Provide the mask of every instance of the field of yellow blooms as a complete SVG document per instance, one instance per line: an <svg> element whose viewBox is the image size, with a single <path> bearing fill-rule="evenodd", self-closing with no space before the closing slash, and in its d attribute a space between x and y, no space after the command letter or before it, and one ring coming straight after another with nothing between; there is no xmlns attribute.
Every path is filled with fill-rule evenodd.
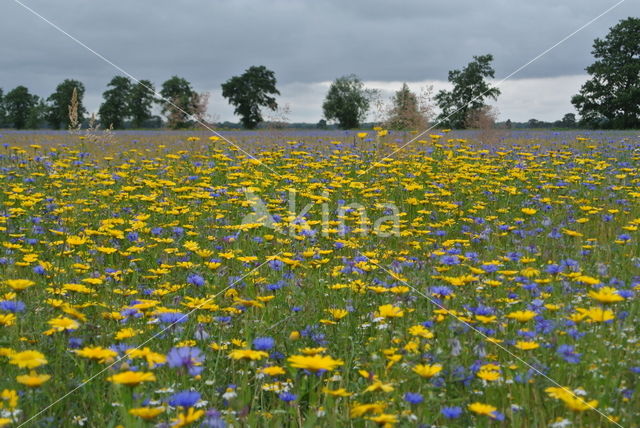
<svg viewBox="0 0 640 428"><path fill-rule="evenodd" d="M0 137L0 272L0 427L165 427L284 426L593 427L640 426L640 242L640 137L629 134L542 134L499 139L489 144L456 132L434 132L396 152L410 136L374 131L289 137L255 134L230 137L232 144L219 137L167 135L120 136L121 144L93 142L66 135L4 135Z"/></svg>

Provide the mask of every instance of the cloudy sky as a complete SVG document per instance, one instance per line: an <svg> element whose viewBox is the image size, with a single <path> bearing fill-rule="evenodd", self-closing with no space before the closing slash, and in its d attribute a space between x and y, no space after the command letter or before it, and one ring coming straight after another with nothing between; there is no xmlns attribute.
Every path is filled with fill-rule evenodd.
<svg viewBox="0 0 640 428"><path fill-rule="evenodd" d="M275 71L281 93L279 102L290 106L289 120L316 122L322 117L321 105L330 81L341 75L356 73L369 87L381 89L384 96L389 96L406 80L414 90L431 83L435 89L445 88L448 70L463 67L475 55L493 53L497 82L621 0L401 0L204 0L198 1L132 0L18 0L139 79L150 79L158 86L171 75L177 74L191 81L196 90L211 92L209 114L220 120L238 120L220 94L220 84L252 65L264 65ZM12 0L3 0L0 10L0 84L5 91L22 84L38 95L48 96L62 79L71 78L82 80L87 90L85 103L90 111L97 111L106 84L118 71ZM640 15L638 0L626 0L613 10L501 84L502 95L496 104L501 119L525 121L531 118L554 120L573 110L569 100L586 79L584 68L593 61L590 53L593 39L604 36L609 28L623 18Z"/></svg>

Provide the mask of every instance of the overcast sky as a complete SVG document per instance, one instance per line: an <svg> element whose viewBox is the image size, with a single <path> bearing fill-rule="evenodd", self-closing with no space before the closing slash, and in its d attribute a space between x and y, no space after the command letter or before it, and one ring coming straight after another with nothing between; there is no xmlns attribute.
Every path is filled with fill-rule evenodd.
<svg viewBox="0 0 640 428"><path fill-rule="evenodd" d="M211 92L209 113L220 120L238 120L220 94L220 84L252 65L264 65L275 71L281 93L279 102L290 106L290 120L316 122L322 117L321 105L330 81L341 75L355 73L371 87L381 89L387 97L405 81L414 89L431 83L437 89L446 87L447 70L463 67L475 55L493 53L497 80L502 79L619 1L615 0L301 0L187 0L179 1L151 0L117 0L101 1L79 0L19 0L137 78L153 80L157 87L170 76L176 74L191 81L196 90ZM22 84L38 95L48 96L65 77L81 80L86 86L86 105L91 112L97 110L106 84L118 71L12 0L3 0L0 9L0 85L5 91ZM623 18L640 15L638 0L625 0L622 4L500 85L503 94L497 102L500 118L525 121L531 118L554 120L573 110L569 100L587 78L583 69L594 60L590 54L593 38L605 36L608 29Z"/></svg>

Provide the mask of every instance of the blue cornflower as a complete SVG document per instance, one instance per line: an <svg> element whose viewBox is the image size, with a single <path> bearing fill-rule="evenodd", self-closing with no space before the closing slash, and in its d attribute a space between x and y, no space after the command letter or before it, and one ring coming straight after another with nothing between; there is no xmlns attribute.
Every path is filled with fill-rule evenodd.
<svg viewBox="0 0 640 428"><path fill-rule="evenodd" d="M265 351L272 349L275 345L275 340L271 337L258 337L253 340L253 345L254 349L258 350Z"/></svg>
<svg viewBox="0 0 640 428"><path fill-rule="evenodd" d="M446 265L455 265L460 264L460 259L458 256L454 255L447 255L440 258L440 263Z"/></svg>
<svg viewBox="0 0 640 428"><path fill-rule="evenodd" d="M419 393L415 393L409 392L404 395L404 400L413 405L422 403L424 401L424 397Z"/></svg>
<svg viewBox="0 0 640 428"><path fill-rule="evenodd" d="M461 416L463 412L462 408L458 406L454 406L452 407L445 407L441 409L441 413L445 418L450 419L455 419Z"/></svg>
<svg viewBox="0 0 640 428"><path fill-rule="evenodd" d="M558 346L556 352L566 361L574 364L579 362L582 354L574 352L574 347L570 345L563 345Z"/></svg>
<svg viewBox="0 0 640 428"><path fill-rule="evenodd" d="M289 392L284 392L278 395L281 401L288 402L295 401L297 398L298 397L294 394Z"/></svg>
<svg viewBox="0 0 640 428"><path fill-rule="evenodd" d="M158 314L158 319L163 323L171 324L178 323L182 323L186 321L189 315L178 312L166 312Z"/></svg>
<svg viewBox="0 0 640 428"><path fill-rule="evenodd" d="M205 280L201 275L193 273L188 275L187 280L188 283L193 285L200 286L198 287L205 285L206 281Z"/></svg>
<svg viewBox="0 0 640 428"><path fill-rule="evenodd" d="M25 310L25 305L23 302L19 301L10 300L6 300L4 301L0 301L0 310L8 311L14 313L21 312Z"/></svg>
<svg viewBox="0 0 640 428"><path fill-rule="evenodd" d="M169 397L168 401L169 405L176 407L192 407L200 400L201 396L199 392L195 391L187 391L189 390L179 392Z"/></svg>
<svg viewBox="0 0 640 428"><path fill-rule="evenodd" d="M172 348L167 355L167 362L170 368L179 368L183 367L187 369L188 373L192 376L199 375L203 370L202 363L205 358L200 349L195 347L180 347L176 348Z"/></svg>

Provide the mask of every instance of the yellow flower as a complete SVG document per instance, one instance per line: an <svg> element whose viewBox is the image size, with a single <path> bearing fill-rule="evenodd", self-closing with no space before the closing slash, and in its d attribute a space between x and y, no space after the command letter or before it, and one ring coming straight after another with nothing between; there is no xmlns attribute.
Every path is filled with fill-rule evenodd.
<svg viewBox="0 0 640 428"><path fill-rule="evenodd" d="M79 323L72 319L65 317L58 317L48 321L48 324L52 326L52 329L44 333L46 334L50 334L67 330L74 330L79 327Z"/></svg>
<svg viewBox="0 0 640 428"><path fill-rule="evenodd" d="M524 350L530 350L534 349L539 348L539 344L533 341L518 341L514 346L519 349Z"/></svg>
<svg viewBox="0 0 640 428"><path fill-rule="evenodd" d="M12 419L6 418L4 418L0 417L0 427L4 427L12 423L13 422Z"/></svg>
<svg viewBox="0 0 640 428"><path fill-rule="evenodd" d="M261 351L257 351L249 349L238 349L230 352L229 357L235 360L247 359L248 360L260 360L264 358L268 357L268 353Z"/></svg>
<svg viewBox="0 0 640 428"><path fill-rule="evenodd" d="M282 367L278 366L269 366L261 369L260 371L265 374L270 376L274 376L283 375L286 373L284 369Z"/></svg>
<svg viewBox="0 0 640 428"><path fill-rule="evenodd" d="M351 408L350 413L350 417L355 418L360 417L368 413L381 414L384 410L387 404L383 403L373 403L369 404L357 404Z"/></svg>
<svg viewBox="0 0 640 428"><path fill-rule="evenodd" d="M598 307L594 307L587 310L582 309L576 309L580 312L585 316L592 322L606 322L615 319L614 313L610 310L606 310L602 308Z"/></svg>
<svg viewBox="0 0 640 428"><path fill-rule="evenodd" d="M18 406L19 398L18 393L14 390L4 389L0 394L0 409L6 408L10 409L14 409Z"/></svg>
<svg viewBox="0 0 640 428"><path fill-rule="evenodd" d="M443 367L439 364L428 365L420 364L413 367L412 371L418 374L424 378L430 378L435 376L442 371Z"/></svg>
<svg viewBox="0 0 640 428"><path fill-rule="evenodd" d="M378 307L378 312L376 312L376 317L390 318L399 317L404 317L404 311L400 308L389 304L387 305L383 305Z"/></svg>
<svg viewBox="0 0 640 428"><path fill-rule="evenodd" d="M165 411L165 407L141 407L129 409L129 413L133 415L141 418L144 420L149 420L153 419Z"/></svg>
<svg viewBox="0 0 640 428"><path fill-rule="evenodd" d="M532 208L523 208L522 207L521 212L527 215L533 215L537 213L537 210Z"/></svg>
<svg viewBox="0 0 640 428"><path fill-rule="evenodd" d="M352 395L352 393L350 393L343 388L340 388L336 390L332 390L325 387L322 390L323 393L333 396L344 397L348 397Z"/></svg>
<svg viewBox="0 0 640 428"><path fill-rule="evenodd" d="M13 313L10 313L6 314L0 314L0 325L7 327L14 325L17 318L16 317Z"/></svg>
<svg viewBox="0 0 640 428"><path fill-rule="evenodd" d="M380 381L381 380L376 380L376 381L366 388L364 392L373 392L377 391L390 392L394 390L394 389L391 383L386 384Z"/></svg>
<svg viewBox="0 0 640 428"><path fill-rule="evenodd" d="M196 410L191 406L186 413L179 413L175 419L172 419L173 424L170 426L179 428L190 424L198 420L205 414L205 410Z"/></svg>
<svg viewBox="0 0 640 428"><path fill-rule="evenodd" d="M335 368L344 364L343 360L336 360L329 356L315 355L311 356L301 355L295 355L288 358L288 362L295 368L305 369L314 372L321 371L319 370L333 371Z"/></svg>
<svg viewBox="0 0 640 428"><path fill-rule="evenodd" d="M157 380L153 372L124 371L107 378L108 381L118 384L123 384L129 386L135 386L143 382L148 382Z"/></svg>
<svg viewBox="0 0 640 428"><path fill-rule="evenodd" d="M593 299L599 302L604 303L613 303L623 301L625 300L624 297L620 296L615 288L611 287L604 287L596 291L589 291L588 295Z"/></svg>
<svg viewBox="0 0 640 428"><path fill-rule="evenodd" d="M44 355L38 351L28 350L12 354L9 362L14 365L16 365L21 368L26 368L31 369L47 364L47 361Z"/></svg>
<svg viewBox="0 0 640 428"><path fill-rule="evenodd" d="M32 371L27 375L20 375L16 377L17 382L29 387L37 387L48 381L52 376L45 374L38 374L34 371Z"/></svg>
<svg viewBox="0 0 640 428"><path fill-rule="evenodd" d="M481 369L476 374L477 377L484 380L489 381L495 381L499 379L500 379L501 375L499 371L495 370Z"/></svg>
<svg viewBox="0 0 640 428"><path fill-rule="evenodd" d="M116 352L109 349L98 346L93 347L89 346L79 350L74 350L73 352L80 356L84 358L92 359L96 360L101 363L110 362L118 355Z"/></svg>
<svg viewBox="0 0 640 428"><path fill-rule="evenodd" d="M549 387L544 390L550 397L554 398L559 399L564 402L566 406L570 409L574 411L583 411L587 410L594 409L598 406L598 400L593 400L588 402L585 400L579 397L569 389L565 387Z"/></svg>
<svg viewBox="0 0 640 428"><path fill-rule="evenodd" d="M497 410L497 408L490 405L481 403L479 402L474 402L476 403L469 404L468 407L469 410L477 414L491 416L491 414Z"/></svg>
<svg viewBox="0 0 640 428"><path fill-rule="evenodd" d="M84 237L76 236L70 236L66 239L66 243L72 246L78 246L86 243L87 241L88 240Z"/></svg>
<svg viewBox="0 0 640 428"><path fill-rule="evenodd" d="M358 138L362 138L361 139L365 138L368 134L367 132L361 132L357 133Z"/></svg>
<svg viewBox="0 0 640 428"><path fill-rule="evenodd" d="M509 318L514 319L520 322L526 322L534 318L537 314L536 312L528 310L525 310L521 311L515 311L510 313L505 317Z"/></svg>
<svg viewBox="0 0 640 428"><path fill-rule="evenodd" d="M399 422L398 421L398 417L396 415L390 414L380 414L380 415L373 417L371 417L367 418L367 419L377 423L378 424L386 426L384 427L389 427L394 424Z"/></svg>
<svg viewBox="0 0 640 428"><path fill-rule="evenodd" d="M327 309L326 311L330 313L333 317L334 319L339 320L347 316L348 315L348 311L344 309Z"/></svg>
<svg viewBox="0 0 640 428"><path fill-rule="evenodd" d="M19 291L23 290L27 288L35 285L35 282L31 280L25 279L10 279L12 280L7 280L5 281L6 285L7 285L14 290Z"/></svg>
<svg viewBox="0 0 640 428"><path fill-rule="evenodd" d="M415 336L424 337L422 338L430 339L434 337L434 334L425 327L419 324L411 327L410 327L408 331L410 335Z"/></svg>

